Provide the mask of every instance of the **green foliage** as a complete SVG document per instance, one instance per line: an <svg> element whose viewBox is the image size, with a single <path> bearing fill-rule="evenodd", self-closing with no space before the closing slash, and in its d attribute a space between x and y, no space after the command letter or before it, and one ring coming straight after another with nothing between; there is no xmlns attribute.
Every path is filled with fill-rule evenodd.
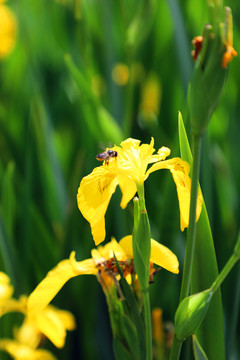
<svg viewBox="0 0 240 360"><path fill-rule="evenodd" d="M10 0L6 3L15 12L18 23L17 43L13 53L0 61L0 270L9 274L15 288L15 295L29 294L50 269L75 250L79 261L90 257L90 249L94 247L89 225L78 211L76 197L80 180L98 165L95 155L108 146L130 136L148 142L153 135L156 149L164 145L171 148L173 156L179 156L177 113L181 109L186 120L186 129L189 134L186 92L193 63L190 55L192 38L201 33L203 25L207 22L207 2L199 0L175 1L147 1L47 0ZM240 193L239 140L240 127L239 116L239 86L240 82L239 59L235 58L229 66L228 78L221 102L212 119L205 140L200 182L209 216L217 258L212 264L212 248L199 229L197 244L193 285L200 290L206 289L215 277L218 265L221 269L231 253L238 231L240 210L239 203ZM68 333L66 346L60 352L46 342L58 359L97 359L112 360L113 354L108 315L101 290L94 277L82 276L75 279L64 287L54 301L57 306L72 311L77 319L78 328L75 333ZM151 304L162 308L164 319L173 321L178 302L185 245L185 233L180 232L178 207L175 188L169 173L156 172L145 183L146 204L153 238L168 246L178 256L180 264L180 276L172 275L163 270L156 275L154 284L150 285ZM226 280L222 289L224 317L226 324L226 342L229 346L227 357L239 352L236 342L236 322L239 312L239 272ZM131 203L123 212L119 206L119 198L111 200L106 216L107 242L113 234L117 240L133 231L133 209ZM142 108L144 83L154 73L160 92L157 109L152 117L143 116ZM112 80L112 71L117 61L126 64L130 72L129 81L122 87ZM237 45L240 33L239 3L232 2L235 42ZM10 336L5 325L6 316L0 322L1 336ZM219 326L209 331L218 337ZM211 309L218 312L221 301ZM201 336L208 333L206 324ZM150 110L154 96L150 96ZM216 322L222 314L215 316ZM203 347L202 337L198 338ZM224 349L219 345L216 350Z"/></svg>
<svg viewBox="0 0 240 360"><path fill-rule="evenodd" d="M195 360L207 360L207 357L202 348L196 336L194 334L192 337L193 347L193 349Z"/></svg>

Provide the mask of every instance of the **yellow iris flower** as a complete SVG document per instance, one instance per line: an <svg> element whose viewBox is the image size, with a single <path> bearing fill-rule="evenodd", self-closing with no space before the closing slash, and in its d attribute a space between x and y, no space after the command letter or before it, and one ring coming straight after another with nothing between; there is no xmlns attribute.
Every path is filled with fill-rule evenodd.
<svg viewBox="0 0 240 360"><path fill-rule="evenodd" d="M55 296L67 281L72 278L79 275L86 274L98 275L104 279L105 285L108 281L108 286L113 283L113 275L117 277L118 273L114 259L114 255L115 255L126 276L127 276L130 265L133 258L132 241L132 236L130 235L123 238L119 243L114 238L104 246L100 246L91 252L92 258L84 260L79 262L75 260L75 252L71 253L70 258L62 261L52 270L46 276L29 297L28 302L28 314L33 316L44 309ZM151 253L150 262L154 263L176 274L179 272L179 265L177 257L166 247L151 239Z"/></svg>
<svg viewBox="0 0 240 360"><path fill-rule="evenodd" d="M27 312L27 305L28 299L26 296L22 296L18 299L12 298L13 289L8 276L4 273L0 272L0 317L9 312L19 312L26 316L25 317L22 327L15 332L15 340L6 339L0 340L0 348L8 352L17 359L21 359L21 351L31 354L36 351L38 352L43 350L36 349L45 335L56 347L61 348L64 346L66 335L66 330L73 330L75 327L75 320L73 315L67 311L58 309L52 306L46 306L43 310L32 316ZM33 359L37 358L37 353L32 357L26 355L26 359Z"/></svg>
<svg viewBox="0 0 240 360"><path fill-rule="evenodd" d="M139 140L129 138L121 143L121 146L115 146L108 150L117 151L117 156L103 162L103 165L95 168L92 173L82 179L78 191L77 198L78 206L82 214L90 224L93 237L96 245L102 242L105 238L105 214L112 195L115 191L118 184L122 193L121 207L125 208L130 200L133 198L137 191L152 172L161 169L169 169L172 175L176 185L180 209L181 230L188 226L189 216L191 180L189 176L190 167L188 163L177 157L171 159L165 160L170 154L170 149L166 147L161 147L155 155L154 140L152 137L150 144L140 144ZM202 205L202 199L199 191L197 211L197 219L199 218ZM153 165L148 168L149 163Z"/></svg>
<svg viewBox="0 0 240 360"><path fill-rule="evenodd" d="M27 313L27 306L28 298L25 296L21 296L19 300L14 299L10 299L4 304L3 309L2 315L9 312L21 312L26 316L25 320L25 324L28 324L28 328L31 329L31 335L29 335L29 339L26 344L21 341L22 345L29 345L30 343L30 338L33 339L33 335L38 337L39 341L38 342L39 344L43 335L47 337L56 347L60 348L64 347L66 335L66 330L73 330L75 327L75 321L74 317L70 312L63 310L58 309L50 305L44 308L43 310L32 316Z"/></svg>
<svg viewBox="0 0 240 360"><path fill-rule="evenodd" d="M16 32L17 27L16 22L15 16L7 6L3 5L4 1L5 0L0 0L0 58L4 57L9 54L12 50L15 44Z"/></svg>

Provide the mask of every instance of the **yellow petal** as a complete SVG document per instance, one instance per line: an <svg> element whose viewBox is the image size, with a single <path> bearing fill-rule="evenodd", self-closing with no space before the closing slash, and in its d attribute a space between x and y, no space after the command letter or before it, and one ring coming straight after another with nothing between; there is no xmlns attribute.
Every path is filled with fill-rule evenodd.
<svg viewBox="0 0 240 360"><path fill-rule="evenodd" d="M71 260L63 260L52 270L48 274L29 296L28 301L28 311L29 315L35 314L35 313L40 311L48 305L49 303L55 296L67 281L73 277L74 277L80 274L74 269L72 265Z"/></svg>
<svg viewBox="0 0 240 360"><path fill-rule="evenodd" d="M29 347L33 349L37 348L42 340L42 335L40 332L32 322L33 321L29 321L28 317L25 317L25 319L21 327L17 328L14 328L13 333L14 331L14 337L19 343L24 344Z"/></svg>
<svg viewBox="0 0 240 360"><path fill-rule="evenodd" d="M32 358L31 360L57 360L57 358L51 353L47 350L43 349L37 349L36 351L35 349L34 359Z"/></svg>
<svg viewBox="0 0 240 360"><path fill-rule="evenodd" d="M117 260L121 261L125 261L127 258L125 251L123 249L117 241L113 238L112 239L112 240L104 246L103 247L99 247L98 250L102 257L106 259L105 260L113 258L114 254L116 256Z"/></svg>
<svg viewBox="0 0 240 360"><path fill-rule="evenodd" d="M163 245L152 239L151 240L151 252L150 261L164 268L169 271L174 273L177 274L179 273L179 264L178 260L176 256L170 249Z"/></svg>
<svg viewBox="0 0 240 360"><path fill-rule="evenodd" d="M102 242L105 238L105 221L104 217L110 200L112 195L115 191L118 181L117 177L112 171L108 170L108 166L101 166L94 169L92 173L82 179L78 191L77 199L78 203L78 207L82 214L90 224L94 241L96 245Z"/></svg>
<svg viewBox="0 0 240 360"><path fill-rule="evenodd" d="M155 151L154 146L154 139L155 138L151 137L151 141L150 144L142 144L140 147L140 152L142 159L148 159L153 153Z"/></svg>
<svg viewBox="0 0 240 360"><path fill-rule="evenodd" d="M1 349L9 353L14 359L21 360L30 360L34 359L34 353L35 351L26 345L20 343L16 341L8 339L2 339L4 340L0 340L0 349Z"/></svg>
<svg viewBox="0 0 240 360"><path fill-rule="evenodd" d="M66 335L66 330L63 323L62 322L55 311L53 311L51 307L46 307L46 308L36 315L34 321L36 325L40 332L44 334L56 347L61 348L64 346Z"/></svg>
<svg viewBox="0 0 240 360"><path fill-rule="evenodd" d="M131 179L126 176L120 176L118 177L119 181L119 185L122 193L122 197L120 206L124 209L127 205L129 201L133 198L137 191L137 187L135 182Z"/></svg>
<svg viewBox="0 0 240 360"><path fill-rule="evenodd" d="M51 308L55 311L58 317L62 323L65 329L68 330L73 330L76 328L76 324L75 319L72 313L68 311L64 310L61 310L56 308L49 305L48 308L50 307Z"/></svg>
<svg viewBox="0 0 240 360"><path fill-rule="evenodd" d="M177 188L177 192L178 196L180 212L181 224L181 230L183 231L186 226L187 228L189 221L190 200L191 186L191 180L189 176L190 169L190 165L185 161L180 158L175 158L167 160L156 163L148 170L147 175L154 171L161 169L168 169L170 170ZM197 211L197 221L200 215L202 207L202 197L200 191L198 196Z"/></svg>
<svg viewBox="0 0 240 360"><path fill-rule="evenodd" d="M127 150L131 148L138 149L141 141L136 139L130 138L127 139L121 142L121 147L125 150Z"/></svg>
<svg viewBox="0 0 240 360"><path fill-rule="evenodd" d="M179 265L178 260L175 254L169 249L165 246L152 239L151 240L151 250L150 261L162 267L171 272L175 273L179 273ZM129 258L133 258L132 240L132 236L131 235L127 236L126 236L120 240L119 244L123 249Z"/></svg>
<svg viewBox="0 0 240 360"><path fill-rule="evenodd" d="M21 300L21 299L18 300L10 298L11 299L6 300L6 301L1 303L0 306L0 317L4 314L10 312L20 312L25 313L26 311L26 302Z"/></svg>
<svg viewBox="0 0 240 360"><path fill-rule="evenodd" d="M33 349L26 345L21 343L14 340L6 339L2 339L4 340L0 340L0 349L1 349L9 353L14 359L19 360L57 360L55 356L50 353L49 351L41 349L37 350Z"/></svg>
<svg viewBox="0 0 240 360"><path fill-rule="evenodd" d="M171 151L170 149L164 146L162 147L158 150L158 156L159 156L161 161L166 159L166 157L168 157L170 155Z"/></svg>

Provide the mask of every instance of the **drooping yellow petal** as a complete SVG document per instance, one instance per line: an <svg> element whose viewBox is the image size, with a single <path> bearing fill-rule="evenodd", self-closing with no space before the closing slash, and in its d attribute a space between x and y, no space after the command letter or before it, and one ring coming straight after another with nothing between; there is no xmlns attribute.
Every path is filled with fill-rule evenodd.
<svg viewBox="0 0 240 360"><path fill-rule="evenodd" d="M68 312L70 311L62 310L54 308L54 310L64 326L65 329L68 330L74 330L76 328L76 324L75 319L72 313ZM52 308L53 307L49 305L48 307Z"/></svg>
<svg viewBox="0 0 240 360"><path fill-rule="evenodd" d="M115 191L118 181L116 174L110 171L110 164L108 170L108 166L101 166L94 169L92 173L82 179L79 187L77 196L78 206L82 214L90 224L94 241L96 245L102 242L105 238L105 221L104 217L110 200L112 195Z"/></svg>
<svg viewBox="0 0 240 360"><path fill-rule="evenodd" d="M55 312L49 307L46 307L46 308L36 315L34 321L37 327L40 331L42 333L57 347L60 348L64 347L66 335L66 330L62 322Z"/></svg>
<svg viewBox="0 0 240 360"><path fill-rule="evenodd" d="M188 225L189 221L190 202L191 184L191 180L189 176L190 169L190 165L185 161L180 158L173 158L168 160L167 160L156 163L150 167L146 174L149 174L157 170L162 169L168 169L170 170L176 185L179 203L181 224L181 228L182 232ZM202 207L202 197L200 191L199 192L197 206L197 221L200 215Z"/></svg>
<svg viewBox="0 0 240 360"><path fill-rule="evenodd" d="M28 312L30 316L40 311L46 307L64 285L68 280L78 275L83 274L92 274L95 269L94 264L91 259L85 260L81 262L76 262L76 266L73 266L73 260L70 259L61 261L53 270L51 270L48 274L29 296L28 301Z"/></svg>
<svg viewBox="0 0 240 360"><path fill-rule="evenodd" d="M175 254L169 249L165 246L152 239L151 240L151 249L150 262L152 262L162 267L171 272L175 273L179 273L179 263L177 258ZM119 244L124 250L128 257L132 258L133 256L132 241L132 236L130 235L126 236L120 240Z"/></svg>
<svg viewBox="0 0 240 360"><path fill-rule="evenodd" d="M133 198L137 191L137 187L135 182L132 179L125 176L121 176L121 175L118 177L119 181L119 185L122 193L122 197L120 205L122 209L126 208L127 205L129 201Z"/></svg>
<svg viewBox="0 0 240 360"><path fill-rule="evenodd" d="M152 239L151 240L151 252L150 261L164 268L169 271L174 273L177 274L179 273L179 264L178 260L176 256L170 249L163 245Z"/></svg>
<svg viewBox="0 0 240 360"><path fill-rule="evenodd" d="M179 203L180 211L180 221L181 231L183 231L189 224L190 201L191 189L191 180L189 176L190 167L188 163L183 161L180 158L181 162L177 163L174 167L170 169L175 183L176 184ZM197 207L196 214L196 220L197 222L201 214L202 206L203 201L200 189L198 191Z"/></svg>

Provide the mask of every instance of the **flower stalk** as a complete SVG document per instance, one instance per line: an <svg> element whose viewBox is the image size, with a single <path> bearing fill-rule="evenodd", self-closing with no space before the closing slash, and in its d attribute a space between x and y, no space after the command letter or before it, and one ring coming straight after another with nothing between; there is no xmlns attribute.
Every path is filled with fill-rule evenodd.
<svg viewBox="0 0 240 360"><path fill-rule="evenodd" d="M235 265L240 259L240 233L239 233L237 242L233 253L215 281L212 285L211 288L214 293L220 286L225 279L229 273Z"/></svg>
<svg viewBox="0 0 240 360"><path fill-rule="evenodd" d="M143 297L144 313L144 317L146 336L146 360L152 360L152 334L151 315L151 311L149 293L149 286L150 264L151 242L151 234L149 222L145 204L144 189L143 183L142 185L138 185L138 191L139 199L137 198L134 199L134 219L133 242L133 248L134 264L136 272L138 276L141 290Z"/></svg>

